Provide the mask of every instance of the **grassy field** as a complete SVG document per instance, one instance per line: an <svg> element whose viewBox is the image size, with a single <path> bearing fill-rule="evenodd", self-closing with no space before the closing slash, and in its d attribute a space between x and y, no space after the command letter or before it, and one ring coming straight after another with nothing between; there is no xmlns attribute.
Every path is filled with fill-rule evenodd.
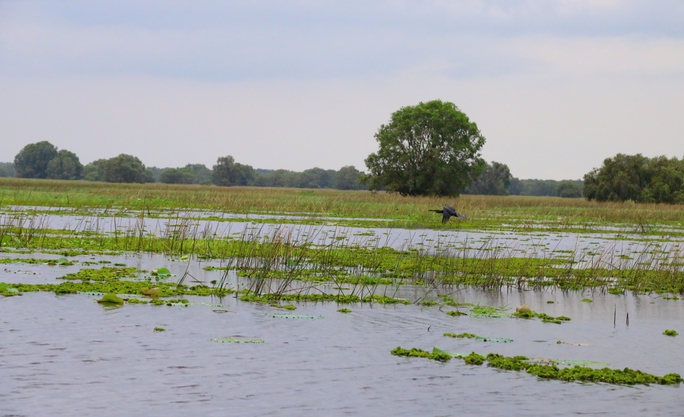
<svg viewBox="0 0 684 417"><path fill-rule="evenodd" d="M384 221L391 220L398 226L407 228L442 227L439 215L428 211L449 204L470 218L466 222L451 221L445 226L474 229L517 226L525 228L534 228L538 222L545 222L545 228L571 229L614 224L627 224L646 232L655 225L680 226L684 219L684 206L679 205L589 202L583 199L567 199L552 197L499 196L462 195L458 198L438 197L407 197L382 192L296 189L284 188L234 187L152 184L119 184L79 181L36 180L0 178L0 206L10 205L79 208L121 208L145 210L150 213L161 210L200 209L219 212L280 214L293 213L353 219L377 219L366 226L385 225Z"/></svg>

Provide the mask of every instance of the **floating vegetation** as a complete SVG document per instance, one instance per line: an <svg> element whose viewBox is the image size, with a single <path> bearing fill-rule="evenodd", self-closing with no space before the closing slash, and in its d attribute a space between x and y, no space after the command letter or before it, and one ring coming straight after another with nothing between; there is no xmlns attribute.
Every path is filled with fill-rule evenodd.
<svg viewBox="0 0 684 417"><path fill-rule="evenodd" d="M109 304L122 305L124 304L124 300L116 295L112 293L108 293L103 295L102 299L96 301L101 304Z"/></svg>
<svg viewBox="0 0 684 417"><path fill-rule="evenodd" d="M352 311L351 309L347 308L341 308L336 311L338 312L347 314L345 313L351 313Z"/></svg>
<svg viewBox="0 0 684 417"><path fill-rule="evenodd" d="M420 357L434 360L442 362L446 362L451 360L452 356L445 352L441 351L434 352L430 352L423 350L415 348L409 350L398 347L391 351L391 353L396 356L415 357Z"/></svg>
<svg viewBox="0 0 684 417"><path fill-rule="evenodd" d="M471 308L468 314L473 317L489 317L494 318L509 317L512 315L506 312L506 307L502 307L480 306L478 305Z"/></svg>
<svg viewBox="0 0 684 417"><path fill-rule="evenodd" d="M463 359L466 364L473 365L482 365L486 362L488 366L499 369L519 371L523 371L543 379L573 382L600 382L618 385L652 384L669 385L680 384L683 380L679 374L673 373L667 374L662 377L627 368L621 370L608 368L596 369L590 367L577 365L566 368L561 368L556 364L546 364L532 363L528 357L522 356L507 357L496 353L490 353L485 356L474 352L467 355L457 354L457 356L435 348L430 352L415 348L409 349L398 347L391 351L391 355L410 357L420 357L435 360L441 362L447 362L452 358L457 357Z"/></svg>
<svg viewBox="0 0 684 417"><path fill-rule="evenodd" d="M570 321L571 319L566 316L558 316L556 317L550 316L544 313L540 313L536 312L535 312L528 309L524 310L518 310L510 316L514 317L527 319L536 318L540 318L542 322L547 323L560 324L565 321Z"/></svg>
<svg viewBox="0 0 684 417"><path fill-rule="evenodd" d="M234 312L226 309L212 309L212 312L221 314L223 313Z"/></svg>
<svg viewBox="0 0 684 417"><path fill-rule="evenodd" d="M162 332L166 331L166 329L162 327L155 327L154 330L156 332Z"/></svg>
<svg viewBox="0 0 684 417"><path fill-rule="evenodd" d="M458 317L459 316L466 316L467 314L463 312L461 312L457 310L454 310L446 312L447 315L452 316Z"/></svg>
<svg viewBox="0 0 684 417"><path fill-rule="evenodd" d="M141 289L141 293L146 296L155 297L160 295L162 290L158 287L150 288L144 287L142 288Z"/></svg>
<svg viewBox="0 0 684 417"><path fill-rule="evenodd" d="M254 338L238 337L226 337L224 338L217 338L211 339L212 341L222 343L264 343L263 339Z"/></svg>
<svg viewBox="0 0 684 417"><path fill-rule="evenodd" d="M169 269L164 267L160 267L162 268L153 269L150 273L152 276L156 277L157 281L162 281L167 279L172 275Z"/></svg>
<svg viewBox="0 0 684 417"><path fill-rule="evenodd" d="M580 301L583 302L588 303L592 303L593 301L593 300L588 298L584 298Z"/></svg>
<svg viewBox="0 0 684 417"><path fill-rule="evenodd" d="M673 337L678 335L678 332L674 330L665 330L662 335L671 336Z"/></svg>
<svg viewBox="0 0 684 417"><path fill-rule="evenodd" d="M21 295L21 294L18 289L15 288L6 283L2 282L0 282L0 295L7 297L15 296L17 295Z"/></svg>
<svg viewBox="0 0 684 417"><path fill-rule="evenodd" d="M451 333L444 333L444 336L448 337L459 338L471 338L479 341L488 342L505 343L509 343L513 342L513 339L497 337L490 337L478 336L474 334L470 333L463 333L459 334Z"/></svg>
<svg viewBox="0 0 684 417"><path fill-rule="evenodd" d="M442 334L447 337L458 338L475 338L478 336L477 335L470 333L460 333L462 334L448 333L449 332Z"/></svg>
<svg viewBox="0 0 684 417"><path fill-rule="evenodd" d="M128 267L124 268L118 267L103 267L99 269L85 268L75 273L71 273L57 278L64 280L75 281L79 280L84 283L97 281L101 282L113 280L117 280L123 278L133 278L137 276L140 271L133 267Z"/></svg>
<svg viewBox="0 0 684 417"><path fill-rule="evenodd" d="M155 298L157 299L151 299L150 304L157 306L161 306L163 305L170 306L179 306L186 307L189 305L189 301L186 299L167 299L169 300Z"/></svg>

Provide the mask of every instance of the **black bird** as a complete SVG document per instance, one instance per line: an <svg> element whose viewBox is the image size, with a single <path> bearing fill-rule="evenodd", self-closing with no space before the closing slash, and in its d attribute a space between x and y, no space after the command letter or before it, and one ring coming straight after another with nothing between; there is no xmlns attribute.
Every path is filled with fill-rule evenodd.
<svg viewBox="0 0 684 417"><path fill-rule="evenodd" d="M463 219L467 219L467 217L458 213L454 207L447 205L446 204L442 210L429 210L429 211L438 213L442 213L443 217L442 216L442 221L443 225L445 223L453 216Z"/></svg>

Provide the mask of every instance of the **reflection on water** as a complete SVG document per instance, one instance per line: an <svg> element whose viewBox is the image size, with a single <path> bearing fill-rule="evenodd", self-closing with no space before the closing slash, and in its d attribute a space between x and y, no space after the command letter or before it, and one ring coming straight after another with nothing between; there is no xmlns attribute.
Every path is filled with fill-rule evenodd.
<svg viewBox="0 0 684 417"><path fill-rule="evenodd" d="M683 330L684 302L645 296L640 297L536 291L489 292L467 289L452 293L455 300L513 308L524 301L537 311L572 317L572 321L557 326L535 320L450 317L436 307L364 305L351 305L352 314L337 313L337 304L301 304L295 313L325 316L320 320L273 319L268 313L278 311L267 305L240 302L231 297L220 302L235 314L216 314L213 306L167 307L131 304L119 309L106 310L85 295L57 296L47 292L0 299L0 415L37 416L112 415L220 416L385 415L389 416L494 415L561 416L581 414L681 416L684 404L679 387L645 386L632 387L542 381L527 374L466 365L458 359L445 364L426 360L393 357L389 352L397 346L430 349L434 346L453 351L588 360L610 363L613 368L629 367L660 375L672 372L684 373L684 362L681 358L684 338L662 336L663 329ZM500 344L442 337L443 332L465 332L515 339L511 344ZM264 344L214 343L211 339L232 336L264 339ZM590 344L586 346L558 345L557 340ZM594 299L593 304L579 301L584 297ZM165 332L154 332L154 327L165 327ZM190 301L221 301L197 298ZM613 327L614 310L619 318ZM630 326L623 321L629 312Z"/></svg>

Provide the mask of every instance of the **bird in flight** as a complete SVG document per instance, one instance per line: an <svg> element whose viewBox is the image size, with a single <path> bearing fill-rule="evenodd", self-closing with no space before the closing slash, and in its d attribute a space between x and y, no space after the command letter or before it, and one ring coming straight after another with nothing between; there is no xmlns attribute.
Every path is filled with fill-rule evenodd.
<svg viewBox="0 0 684 417"><path fill-rule="evenodd" d="M442 221L443 225L445 223L453 216L463 219L467 219L467 217L458 213L454 207L447 205L445 205L443 209L439 210L429 210L429 211L438 213L442 213L443 217L442 216Z"/></svg>

